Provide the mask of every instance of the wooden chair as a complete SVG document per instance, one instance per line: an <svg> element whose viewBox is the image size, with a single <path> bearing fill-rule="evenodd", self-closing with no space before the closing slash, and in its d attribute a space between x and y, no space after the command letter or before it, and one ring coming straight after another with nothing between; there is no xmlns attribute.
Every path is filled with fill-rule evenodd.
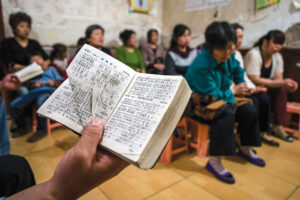
<svg viewBox="0 0 300 200"><path fill-rule="evenodd" d="M177 154L186 151L184 152L189 153L189 139L190 135L188 133L188 119L187 117L183 117L178 124L176 128L177 128L178 132L178 136L176 136L172 135L167 144L161 156L160 160L162 163L167 164L171 163L172 157L173 156ZM176 142L180 144L182 145L179 147L175 147L175 144Z"/></svg>
<svg viewBox="0 0 300 200"><path fill-rule="evenodd" d="M63 125L57 122L53 121L48 118L46 120L47 126L46 124L47 128L47 135L50 136L51 134L51 130L57 127L63 126ZM36 132L37 128L37 114L36 110L37 111L35 107L33 109L33 124L32 131L35 132Z"/></svg>
<svg viewBox="0 0 300 200"><path fill-rule="evenodd" d="M287 127L284 127L284 130L291 133L295 133L298 134L298 141L300 138L300 103L292 102L288 102L286 108L287 116L286 120L287 124L286 122ZM292 113L294 113L299 115L299 121L297 125L297 123L293 123L298 127L298 130L293 129L288 127L290 124L294 124L290 122L291 114Z"/></svg>

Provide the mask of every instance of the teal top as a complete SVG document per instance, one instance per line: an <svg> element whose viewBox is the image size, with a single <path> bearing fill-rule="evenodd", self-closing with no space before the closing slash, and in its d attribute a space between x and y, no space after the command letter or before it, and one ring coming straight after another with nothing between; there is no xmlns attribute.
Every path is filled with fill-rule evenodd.
<svg viewBox="0 0 300 200"><path fill-rule="evenodd" d="M116 49L115 58L122 62L130 67L135 70L138 68L142 71L143 69L145 72L145 67L143 58L141 53L139 49L135 48L134 47L134 52L131 52L133 53L127 51L124 46L121 46Z"/></svg>
<svg viewBox="0 0 300 200"><path fill-rule="evenodd" d="M193 62L188 68L185 77L189 85L193 92L199 92L204 95L208 94L213 96L219 100L223 100L230 104L234 104L235 102L234 96L230 88L233 79L235 84L244 83L244 69L240 67L240 63L235 58L234 52L229 58L227 62L221 63L217 63L217 62L205 47L197 56Z"/></svg>

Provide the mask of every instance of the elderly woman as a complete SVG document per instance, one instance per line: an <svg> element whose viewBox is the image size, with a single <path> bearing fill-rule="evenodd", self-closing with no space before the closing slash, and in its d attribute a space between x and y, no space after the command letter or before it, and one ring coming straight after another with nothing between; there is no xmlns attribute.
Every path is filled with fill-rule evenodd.
<svg viewBox="0 0 300 200"><path fill-rule="evenodd" d="M214 22L207 27L205 34L205 47L197 57L187 71L185 77L193 92L198 92L204 96L209 95L213 96L216 100L223 100L231 105L235 104L235 100L234 95L244 95L249 92L244 80L244 71L240 66L239 62L235 58L233 51L234 45L236 41L236 34L231 25L226 22ZM210 158L206 166L207 170L226 183L235 183L234 176L221 164L221 156L228 156L236 154L234 131L234 126L237 121L238 125L238 132L240 136L241 145L239 150L239 154L254 164L260 166L265 166L265 161L256 155L251 147L261 145L258 124L256 108L251 104L247 103L237 107L235 112L230 107L226 107L223 111L220 116L212 120L210 124ZM235 86L230 88L232 80L234 80Z"/></svg>
<svg viewBox="0 0 300 200"><path fill-rule="evenodd" d="M271 30L265 35L259 39L251 50L246 54L245 59L245 68L250 79L257 85L263 85L268 88L268 96L270 97L272 110L274 114L274 124L273 131L275 135L282 139L286 141L293 142L293 137L288 135L284 130L283 127L286 111L287 95L287 91L291 92L295 92L298 87L298 83L290 78L283 79L283 72L284 71L283 64L283 60L281 55L279 52L282 48L285 38L283 32L276 30Z"/></svg>
<svg viewBox="0 0 300 200"><path fill-rule="evenodd" d="M4 39L2 43L2 57L6 66L9 71L15 71L19 70L23 68L29 64L29 56L34 52L39 52L43 57L45 61L45 65L50 65L50 60L38 41L31 39L29 39L29 35L31 30L31 25L32 21L30 16L23 12L20 12L9 15L9 23L13 31L14 37Z"/></svg>

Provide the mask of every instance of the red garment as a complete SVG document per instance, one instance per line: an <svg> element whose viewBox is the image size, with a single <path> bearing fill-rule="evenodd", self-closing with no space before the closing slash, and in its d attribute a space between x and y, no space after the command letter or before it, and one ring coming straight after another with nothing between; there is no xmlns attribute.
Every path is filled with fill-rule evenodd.
<svg viewBox="0 0 300 200"><path fill-rule="evenodd" d="M61 76L62 76L63 80L66 80L68 77L66 71L67 70L63 70L57 66L57 65L52 62L51 65L52 66L58 71ZM68 65L69 67L69 63L68 61Z"/></svg>

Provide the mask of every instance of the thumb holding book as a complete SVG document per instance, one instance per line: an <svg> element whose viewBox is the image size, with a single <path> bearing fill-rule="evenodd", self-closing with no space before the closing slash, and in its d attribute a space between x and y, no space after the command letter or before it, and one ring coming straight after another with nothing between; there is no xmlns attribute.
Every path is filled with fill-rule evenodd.
<svg viewBox="0 0 300 200"><path fill-rule="evenodd" d="M103 123L99 118L95 118L85 127L81 134L82 136L76 145L68 151L58 165L52 178L49 183L55 194L62 199L75 199L84 194L105 181L115 176L127 166L128 164L124 161L110 153L98 147L98 145L102 138L104 127ZM65 191L71 191L69 193Z"/></svg>

